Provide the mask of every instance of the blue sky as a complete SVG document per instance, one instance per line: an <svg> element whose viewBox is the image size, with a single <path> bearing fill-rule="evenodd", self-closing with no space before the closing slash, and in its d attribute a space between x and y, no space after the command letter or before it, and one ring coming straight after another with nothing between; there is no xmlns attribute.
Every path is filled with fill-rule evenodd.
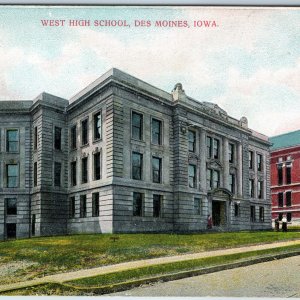
<svg viewBox="0 0 300 300"><path fill-rule="evenodd" d="M17 7L1 6L0 14L0 100L34 99L42 90L68 99L112 67L118 68L167 91L171 91L176 83L181 82L188 95L200 101L207 101L216 103L234 117L239 118L244 115L248 118L250 127L264 134L273 135L300 128L300 8L262 8L144 7ZM99 20L103 19L126 20L131 26L126 28L98 27L43 27L40 19L80 19ZM153 23L157 20L187 20L191 28L182 28L134 27L134 20L149 20ZM203 28L193 28L193 20L215 20L219 27Z"/></svg>

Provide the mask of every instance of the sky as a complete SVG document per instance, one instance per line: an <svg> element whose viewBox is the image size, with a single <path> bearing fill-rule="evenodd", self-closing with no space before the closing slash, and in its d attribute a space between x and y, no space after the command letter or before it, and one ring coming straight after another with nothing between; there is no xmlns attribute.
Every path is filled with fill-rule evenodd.
<svg viewBox="0 0 300 300"><path fill-rule="evenodd" d="M39 7L27 6L0 6L0 100L31 100L44 91L68 99L113 67L117 68L168 92L172 90L176 83L181 82L187 95L197 100L216 103L230 115L238 119L247 116L250 128L270 136L300 129L300 8L274 8L192 7L121 7L99 7L91 6L85 7L43 6ZM121 20L129 25L125 27L106 27L94 26L94 20ZM155 21L185 21L189 27L155 27ZM43 26L41 20L65 20L64 26ZM90 26L69 26L69 20L90 20ZM135 26L136 21L152 22L150 27ZM204 27L204 21L209 22L210 27ZM194 28L194 21L198 21L198 25L203 25Z"/></svg>

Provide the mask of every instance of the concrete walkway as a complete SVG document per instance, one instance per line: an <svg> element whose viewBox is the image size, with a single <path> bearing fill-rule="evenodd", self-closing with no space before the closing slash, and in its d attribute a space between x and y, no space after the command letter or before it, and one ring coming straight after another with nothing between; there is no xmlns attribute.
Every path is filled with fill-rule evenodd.
<svg viewBox="0 0 300 300"><path fill-rule="evenodd" d="M249 246L219 250L210 251L174 256L164 257L134 261L100 267L80 270L76 271L45 276L46 277L38 278L33 280L4 285L0 285L0 292L2 292L19 288L23 288L48 282L56 282L61 283L72 280L117 272L143 267L188 260L227 255L252 251L270 249L280 247L296 245L300 245L300 240L296 240L292 241L280 242L273 243Z"/></svg>

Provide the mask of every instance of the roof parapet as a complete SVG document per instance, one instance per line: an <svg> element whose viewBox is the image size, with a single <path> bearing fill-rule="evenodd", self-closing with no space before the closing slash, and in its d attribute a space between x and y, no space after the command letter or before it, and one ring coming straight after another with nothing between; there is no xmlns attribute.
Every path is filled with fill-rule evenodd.
<svg viewBox="0 0 300 300"><path fill-rule="evenodd" d="M63 98L52 95L45 92L44 92L40 94L33 100L33 104L38 103L36 102L40 101L44 103L47 103L51 105L53 105L64 108L68 106L69 105L69 101Z"/></svg>
<svg viewBox="0 0 300 300"><path fill-rule="evenodd" d="M8 111L19 112L25 111L29 111L33 103L33 101L28 100L20 101L15 100L12 100L8 101L0 101L0 113L3 112L7 113Z"/></svg>
<svg viewBox="0 0 300 300"><path fill-rule="evenodd" d="M268 136L265 135L258 132L254 130L250 129L251 132L253 137L269 142L269 140Z"/></svg>

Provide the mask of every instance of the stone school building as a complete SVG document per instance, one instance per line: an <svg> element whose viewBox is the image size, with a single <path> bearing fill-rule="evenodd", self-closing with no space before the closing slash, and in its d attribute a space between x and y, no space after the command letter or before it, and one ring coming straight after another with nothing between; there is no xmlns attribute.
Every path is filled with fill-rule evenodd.
<svg viewBox="0 0 300 300"><path fill-rule="evenodd" d="M113 68L68 101L44 92L32 101L0 101L0 239L80 233L163 232L194 232L206 230L208 214L212 216L213 230L258 230L271 228L271 206L269 188L270 175L269 166L269 142L267 137L248 128L247 120L244 116L239 120L232 118L216 104L197 101L187 96L181 84L177 84L170 94L117 69Z"/></svg>

